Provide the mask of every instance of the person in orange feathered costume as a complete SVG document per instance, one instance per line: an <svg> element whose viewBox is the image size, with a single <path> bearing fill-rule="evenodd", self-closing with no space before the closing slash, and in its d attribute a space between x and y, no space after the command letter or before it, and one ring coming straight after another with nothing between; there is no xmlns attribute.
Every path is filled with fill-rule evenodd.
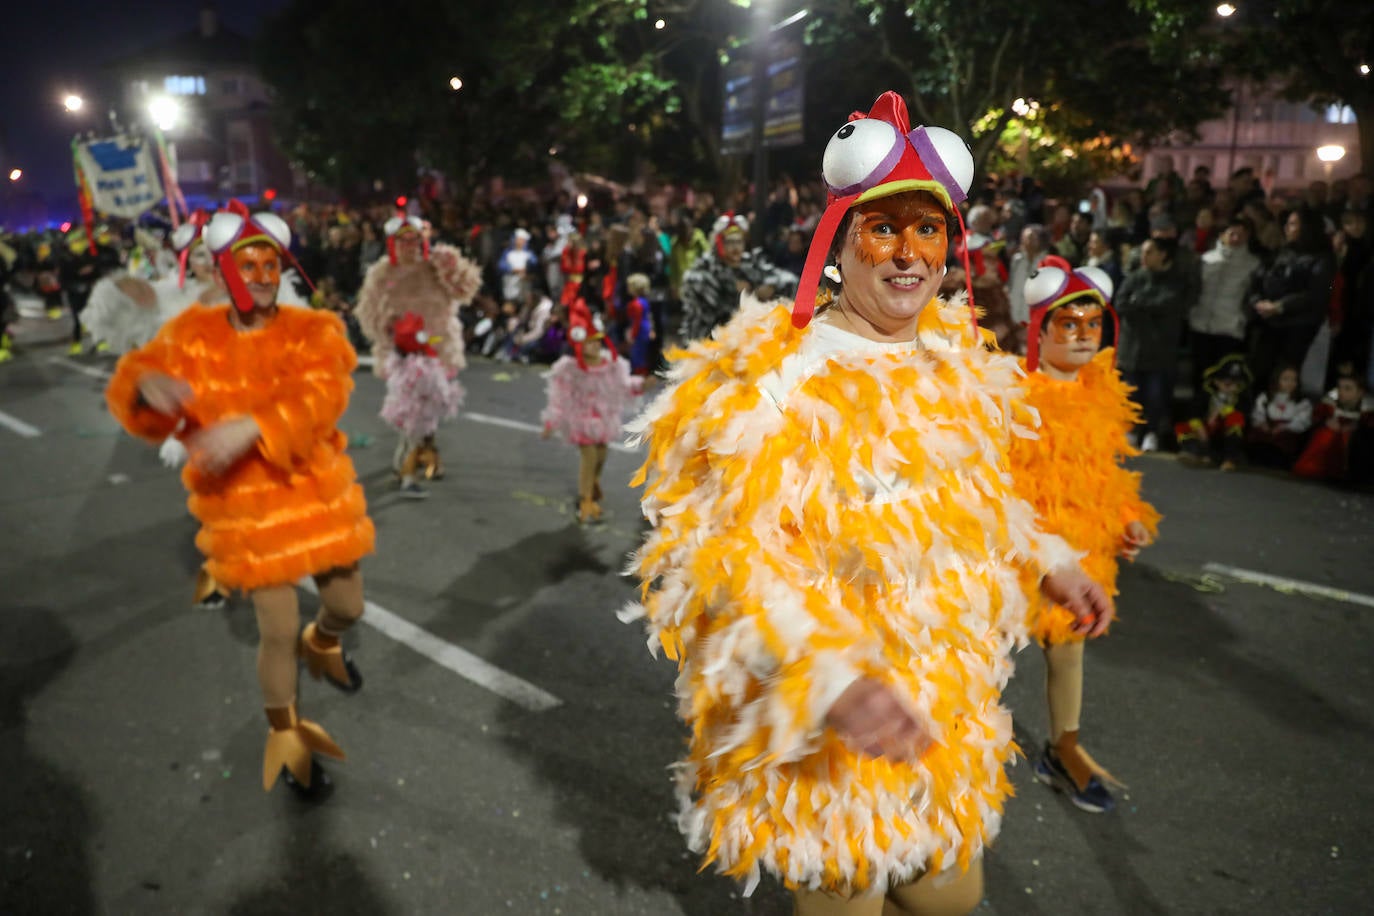
<svg viewBox="0 0 1374 916"><path fill-rule="evenodd" d="M232 305L188 308L162 327L152 341L122 358L105 394L111 412L130 433L155 443L175 433L189 449L190 461L182 473L191 512L202 524L196 540L212 576L227 588L247 591L255 607L260 637L257 668L269 725L262 781L268 791L284 770L289 785L306 794L317 794L330 783L312 755L344 756L322 727L297 715L297 667L303 659L311 673L350 693L361 687L361 677L338 640L362 615L364 603L359 560L373 550L375 533L337 422L347 405L356 358L339 319L331 313L277 305L277 294L290 237L286 224L272 213L253 214L236 201L213 217L203 233L231 295ZM322 602L317 618L300 633L295 583L312 575Z"/></svg>
<svg viewBox="0 0 1374 916"><path fill-rule="evenodd" d="M1045 529L1064 538L1072 548L1088 552L1082 563L1085 572L1112 595L1116 594L1117 556L1132 558L1156 536L1159 514L1139 496L1139 475L1121 466L1121 458L1137 454L1126 438L1138 418L1138 410L1114 365L1112 348L1100 350L1104 317L1110 314L1111 280L1105 272L1091 266L1074 271L1062 258L1049 257L1024 286L1031 319L1025 360L1027 401L1040 413L1039 438L1015 440L1010 461L1018 493L1034 506ZM1077 743L1082 696L1084 642L1069 611L1032 594L1032 632L1046 653L1050 738L1035 765L1036 778L1067 793L1078 808L1096 813L1111 810L1114 800L1104 784L1112 779Z"/></svg>

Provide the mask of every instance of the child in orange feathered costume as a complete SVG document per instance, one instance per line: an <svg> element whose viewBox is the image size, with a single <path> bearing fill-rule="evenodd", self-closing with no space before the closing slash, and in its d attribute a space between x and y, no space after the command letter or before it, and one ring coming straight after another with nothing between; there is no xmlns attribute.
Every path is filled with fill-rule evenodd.
<svg viewBox="0 0 1374 916"><path fill-rule="evenodd" d="M182 473L191 512L202 524L196 544L206 557L209 573L226 587L248 592L255 607L260 636L257 670L270 726L263 768L264 789L270 789L283 770L291 787L312 795L330 784L312 754L344 755L320 726L297 715L297 665L303 658L311 674L351 693L361 686L360 674L339 645L339 637L361 617L364 605L359 559L373 550L374 530L337 422L347 405L356 358L338 318L330 313L277 305L277 293L290 236L285 223L270 212L252 215L236 200L205 227L205 240L229 289L233 305L187 309L165 325L151 342L120 360L106 393L109 410L130 433L156 443L174 432L189 449L190 462ZM317 618L300 633L295 584L304 576L313 576L322 601Z"/></svg>
<svg viewBox="0 0 1374 916"><path fill-rule="evenodd" d="M1026 388L1028 401L1040 414L1039 438L1015 440L1010 459L1018 493L1034 506L1045 529L1063 537L1073 548L1086 551L1082 569L1112 595L1116 594L1117 556L1134 557L1156 534L1159 515L1139 495L1139 475L1122 467L1121 458L1137 454L1125 437L1138 420L1138 410L1113 363L1113 349L1100 350L1104 316L1110 313L1111 280L1105 272L1091 266L1074 271L1062 258L1049 257L1025 284L1025 297L1030 309ZM1037 778L1066 792L1080 809L1096 812L1111 810L1113 799L1103 782L1111 779L1077 743L1082 700L1083 638L1073 627L1074 618L1068 611L1032 594L1032 632L1045 650L1051 737L1035 767Z"/></svg>

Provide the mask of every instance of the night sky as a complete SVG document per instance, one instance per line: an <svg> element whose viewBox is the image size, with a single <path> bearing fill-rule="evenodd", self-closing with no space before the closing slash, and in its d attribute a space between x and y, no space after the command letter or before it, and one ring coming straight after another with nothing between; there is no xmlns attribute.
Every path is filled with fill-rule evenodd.
<svg viewBox="0 0 1374 916"><path fill-rule="evenodd" d="M108 127L107 102L117 100L118 89L102 81L101 64L198 27L201 5L191 0L141 0L137 3L82 0L67 2L30 2L7 4L0 36L0 181L16 166L25 172L20 184L46 198L52 218L75 216L76 208L69 143L76 130ZM240 0L209 5L217 9L222 25L252 38L267 15L287 5L288 0ZM79 118L66 113L61 100L68 91L82 95L87 102Z"/></svg>

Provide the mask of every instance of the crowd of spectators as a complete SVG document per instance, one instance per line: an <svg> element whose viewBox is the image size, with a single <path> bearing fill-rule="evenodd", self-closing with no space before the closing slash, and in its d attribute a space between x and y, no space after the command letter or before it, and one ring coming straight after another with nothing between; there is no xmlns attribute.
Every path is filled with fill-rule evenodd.
<svg viewBox="0 0 1374 916"><path fill-rule="evenodd" d="M1204 167L1186 178L1169 167L1143 186L1110 191L1097 188L1063 199L1048 197L1032 177L990 178L972 193L965 210L969 249L977 247L975 295L1004 349L1022 351L1028 317L1021 286L1047 254L1103 269L1114 280L1119 318L1118 365L1136 390L1144 418L1135 440L1145 450L1172 448L1175 424L1207 410L1206 370L1234 352L1243 354L1254 383L1246 410L1284 369L1297 371L1297 397L1332 401L1341 379L1350 379L1365 400L1370 386L1374 283L1368 227L1374 213L1370 181L1362 174L1346 181L1314 182L1300 193L1266 193L1252 169L1240 168L1219 185ZM712 225L723 212L753 213L748 188L729 200L695 189L665 185L640 192L608 186L587 193L479 190L461 205L452 195L424 191L404 204L427 222L432 240L454 243L483 267L483 291L461 314L469 351L496 359L550 363L565 350L566 305L579 296L602 318L613 341L628 352L636 328L650 327L653 362L679 334L681 278L707 249ZM383 226L396 212L395 202L363 206L312 202L284 206L296 256L316 285L312 302L348 317L369 264L388 255ZM826 197L820 180L774 182L752 237L776 265L799 275ZM10 285L33 282L35 258L9 258ZM946 291L963 288L962 252L953 249ZM126 258L137 240L127 231L112 243ZM60 260L70 247L50 237L43 246ZM632 295L627 285L633 275L649 285ZM648 302L648 324L635 308ZM9 240L10 250L24 250L23 240Z"/></svg>

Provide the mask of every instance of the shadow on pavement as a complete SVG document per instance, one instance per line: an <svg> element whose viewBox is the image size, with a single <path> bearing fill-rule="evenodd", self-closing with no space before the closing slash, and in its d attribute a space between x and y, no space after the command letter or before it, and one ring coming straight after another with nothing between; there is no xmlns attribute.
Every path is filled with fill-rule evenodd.
<svg viewBox="0 0 1374 916"><path fill-rule="evenodd" d="M1288 730L1316 736L1350 735L1356 732L1371 736L1369 723L1355 720L1331 701L1282 668L1246 654L1241 636L1188 584L1170 581L1148 567L1127 564L1120 573L1120 590L1123 596L1122 623L1118 625L1127 639L1104 639L1095 648L1099 658L1121 667L1147 666L1151 672L1204 686L1212 677L1227 684L1231 693ZM1133 596L1150 595L1149 606L1134 606Z"/></svg>
<svg viewBox="0 0 1374 916"><path fill-rule="evenodd" d="M4 609L5 633L0 642L0 770L5 782L0 797L0 913L84 914L96 911L86 842L92 826L87 794L55 765L35 755L26 740L27 702L71 662L76 650L74 639L53 610L23 605Z"/></svg>
<svg viewBox="0 0 1374 916"><path fill-rule="evenodd" d="M621 625L614 612L630 595L630 581L611 576L608 565L596 557L581 528L573 526L531 538L506 551L515 567L499 573L500 557L490 554L475 569L490 569L492 575L506 576L527 595L542 586L557 585L553 598L533 601L528 614L501 637L487 658L494 664L532 679L554 691L566 704L549 712L532 713L508 704L501 707L501 738L554 790L557 819L578 829L580 856L596 874L615 886L671 893L686 916L789 916L791 898L776 885L765 881L750 900L740 898L740 886L715 874L698 874L699 858L688 851L675 823L676 803L669 767L685 750L685 727L674 717L673 663L648 657L642 627Z"/></svg>
<svg viewBox="0 0 1374 916"><path fill-rule="evenodd" d="M278 873L238 898L224 911L232 916L300 916L304 914L367 914L371 916L403 912L393 905L370 879L359 861L336 847L332 839L343 827L336 821L328 800L315 805L288 797L280 799L283 803L299 809L282 818L284 833L278 858ZM290 794L283 785L275 791Z"/></svg>

